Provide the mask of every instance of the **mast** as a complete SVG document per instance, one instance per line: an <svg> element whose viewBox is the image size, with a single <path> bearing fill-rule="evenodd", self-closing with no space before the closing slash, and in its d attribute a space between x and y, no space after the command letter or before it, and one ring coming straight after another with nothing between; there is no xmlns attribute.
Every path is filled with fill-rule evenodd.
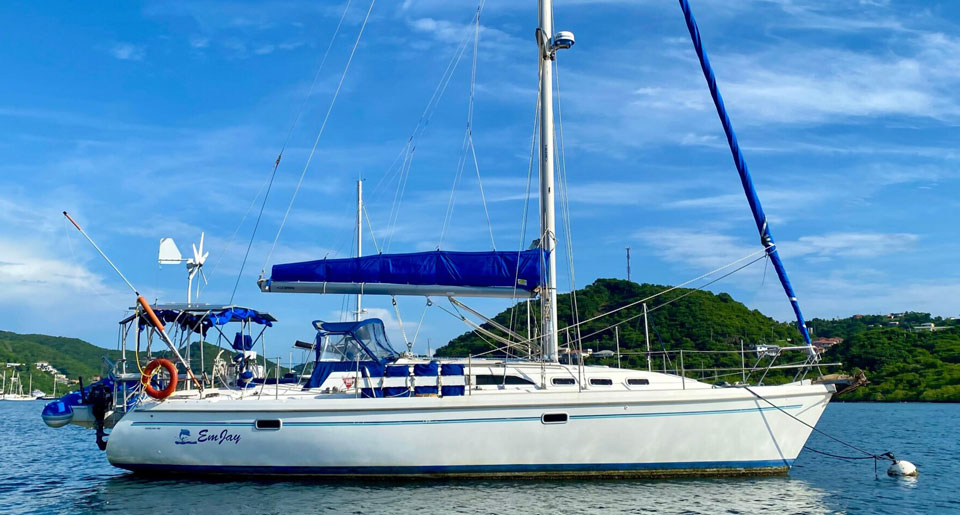
<svg viewBox="0 0 960 515"><path fill-rule="evenodd" d="M537 40L540 53L539 66L540 88L540 157L539 161L541 224L540 246L547 254L547 268L546 279L542 295L543 303L542 315L543 321L542 341L543 356L546 361L557 362L558 356L556 266L556 235L554 189L554 157L555 159L552 85L553 81L552 65L557 50L569 48L574 44L573 33L561 31L554 34L552 25L553 15L552 0L539 0L539 25L537 31Z"/></svg>
<svg viewBox="0 0 960 515"><path fill-rule="evenodd" d="M356 257L359 258L362 256L362 213L363 208L362 199L362 180L357 180L357 187L357 253ZM356 309L355 320L360 322L362 309L361 310L362 293L358 293L356 297Z"/></svg>
<svg viewBox="0 0 960 515"><path fill-rule="evenodd" d="M547 254L547 264L545 289L543 295L544 305L542 311L542 344L543 360L556 362L558 358L558 348L556 292L556 259L554 250L556 246L554 193L554 140L552 82L552 69L553 53L549 47L552 33L552 0L540 0L538 40L540 48L539 72L540 82L540 156L539 163L541 222L540 246Z"/></svg>

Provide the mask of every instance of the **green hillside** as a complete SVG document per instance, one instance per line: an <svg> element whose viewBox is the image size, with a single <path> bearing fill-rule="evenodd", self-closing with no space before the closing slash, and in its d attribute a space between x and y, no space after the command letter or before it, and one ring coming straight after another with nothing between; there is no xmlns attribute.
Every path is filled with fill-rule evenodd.
<svg viewBox="0 0 960 515"><path fill-rule="evenodd" d="M24 366L18 368L22 377L24 391L28 388L29 376L32 376L34 390L38 389L49 393L53 392L53 377L36 369L34 364L38 362L47 362L69 378L76 379L79 375L85 379L105 373L106 369L102 362L103 355L112 360L119 360L119 352L102 348L79 339L33 334L20 334L0 330L0 362L24 363ZM57 392L65 392L66 386L60 385ZM8 370L9 377L12 370Z"/></svg>
<svg viewBox="0 0 960 515"><path fill-rule="evenodd" d="M799 342L800 334L792 324L779 322L741 304L725 293L715 294L711 292L680 288L649 301L652 350L739 350L741 339L750 349L753 344L783 342L789 339ZM645 347L642 306L638 305L582 325L581 334L584 339L583 347L598 350L615 350L616 342L612 324L623 321L619 326L620 347L623 354L622 367L646 367L646 357L639 354ZM578 313L583 320L664 291L668 286L636 283L615 279L600 279L577 292ZM438 356L463 356L480 354L495 348L472 331L458 337L436 351ZM494 320L520 334L526 334L526 307L520 303L513 314L509 308L497 315ZM569 293L558 296L558 315L563 328L571 319L571 299ZM703 366L739 366L740 357L737 353L724 359L704 357ZM531 302L532 320L539 320L539 303ZM701 368L701 356L697 356L686 368ZM616 365L616 358L590 361L600 364ZM561 347L567 338L561 334ZM502 352L487 355L502 356ZM483 328L492 329L488 323Z"/></svg>
<svg viewBox="0 0 960 515"><path fill-rule="evenodd" d="M960 328L955 327L935 332L919 332L898 327L867 330L850 335L844 342L828 350L825 354L825 361L842 361L848 371L863 370L872 384L862 387L842 399L847 400L898 401L941 401L960 402Z"/></svg>
<svg viewBox="0 0 960 515"><path fill-rule="evenodd" d="M870 330L896 327L908 330L925 323L932 323L937 327L955 327L960 326L960 320L953 318L934 317L927 312L909 312L881 315L874 315L860 314L845 318L825 319L814 318L808 321L808 325L817 337L835 337L846 338Z"/></svg>

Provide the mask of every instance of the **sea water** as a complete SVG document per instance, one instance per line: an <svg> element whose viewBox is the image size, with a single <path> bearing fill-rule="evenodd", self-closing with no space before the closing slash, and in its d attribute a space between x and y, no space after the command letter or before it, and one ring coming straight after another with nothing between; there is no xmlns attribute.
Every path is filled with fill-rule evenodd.
<svg viewBox="0 0 960 515"><path fill-rule="evenodd" d="M666 480L459 480L437 481L251 480L239 476L234 480L194 480L173 475L166 478L140 477L112 467L96 446L94 431L72 426L56 429L47 428L39 418L43 402L0 402L0 513L90 512L255 513L301 514L321 511L335 513L588 513L601 511L635 513L960 513L960 404L924 404L830 403L818 427L826 432L876 453L889 451L916 464L921 472L917 478L891 478L885 474L888 464L880 461L876 477L873 460L844 461L804 451L787 477ZM857 453L815 433L808 443L811 448L853 457Z"/></svg>

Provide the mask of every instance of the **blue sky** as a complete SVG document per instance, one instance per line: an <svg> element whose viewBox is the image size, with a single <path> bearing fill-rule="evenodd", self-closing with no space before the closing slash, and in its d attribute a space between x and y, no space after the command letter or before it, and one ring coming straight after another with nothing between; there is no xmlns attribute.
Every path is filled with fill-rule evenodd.
<svg viewBox="0 0 960 515"><path fill-rule="evenodd" d="M5 2L0 7L0 70L0 131L0 329L82 337L99 345L114 346L117 321L133 298L59 213L69 210L150 300L183 301L186 275L181 268L156 266L158 238L173 236L184 251L205 231L210 283L200 301L221 302L229 298L256 213L243 217L262 187L296 117L345 5L339 2L199 2L158 3ZM907 310L960 315L957 213L960 207L957 137L960 118L960 6L953 2L775 0L691 1L782 255L808 318ZM576 32L577 45L560 55L560 91L577 285L625 275L624 246L632 246L634 280L676 284L759 249L757 236L676 1L557 0L556 27ZM468 45L418 142L399 208L397 162L458 46L472 35L473 2L378 1L270 263L348 255L353 244L354 181L362 176L377 244L394 252L437 248L456 250L488 250L491 243L471 157L463 171L449 224L443 229L466 125L473 51ZM477 159L498 250L519 247L536 94L535 2L488 0L480 18L473 131ZM367 9L368 0L354 0L285 152L235 301L274 312L280 320L268 350L283 355L294 338L311 338L310 320L340 318L343 298L259 293L255 282L305 163ZM791 311L773 274L760 263L711 287L783 321ZM427 309L415 348L441 344L466 328L436 307ZM411 339L425 308L423 298L400 299L401 315ZM387 298L367 298L370 314L384 317L398 341L398 323ZM492 315L507 305L500 300L474 303ZM561 290L570 289L568 266L561 258ZM536 196L523 247L534 237ZM375 248L368 231L363 246Z"/></svg>

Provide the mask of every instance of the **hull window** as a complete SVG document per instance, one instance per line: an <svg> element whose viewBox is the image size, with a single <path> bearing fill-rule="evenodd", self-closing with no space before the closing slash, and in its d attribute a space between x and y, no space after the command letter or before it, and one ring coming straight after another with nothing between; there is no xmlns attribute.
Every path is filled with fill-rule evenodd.
<svg viewBox="0 0 960 515"><path fill-rule="evenodd" d="M568 422L568 415L565 413L548 413L542 415L541 420L543 424L560 424Z"/></svg>
<svg viewBox="0 0 960 515"><path fill-rule="evenodd" d="M551 380L551 384L558 386L575 385L577 381L573 378L569 377L556 377Z"/></svg>
<svg viewBox="0 0 960 515"><path fill-rule="evenodd" d="M591 378L590 381L590 385L599 386L612 386L613 384L612 379L598 378Z"/></svg>
<svg viewBox="0 0 960 515"><path fill-rule="evenodd" d="M510 375L499 375L495 374L489 375L478 375L474 376L475 384L479 386L484 385L531 385L535 386L536 384L532 381L522 377Z"/></svg>
<svg viewBox="0 0 960 515"><path fill-rule="evenodd" d="M259 419L255 421L255 428L259 430L278 430L281 428L282 424L281 420L277 419Z"/></svg>
<svg viewBox="0 0 960 515"><path fill-rule="evenodd" d="M627 380L627 384L631 386L649 385L649 380L644 378L630 378L628 379Z"/></svg>

